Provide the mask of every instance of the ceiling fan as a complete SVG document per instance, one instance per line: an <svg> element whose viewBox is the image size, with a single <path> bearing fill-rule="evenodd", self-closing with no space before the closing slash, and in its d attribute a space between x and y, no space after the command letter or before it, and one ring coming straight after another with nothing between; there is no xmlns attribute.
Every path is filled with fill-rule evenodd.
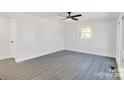
<svg viewBox="0 0 124 93"><path fill-rule="evenodd" d="M79 20L75 17L81 17L83 15L79 14L75 15L71 15L71 12L67 12L68 15L64 17L66 18L62 19L63 20L73 20L77 21Z"/></svg>

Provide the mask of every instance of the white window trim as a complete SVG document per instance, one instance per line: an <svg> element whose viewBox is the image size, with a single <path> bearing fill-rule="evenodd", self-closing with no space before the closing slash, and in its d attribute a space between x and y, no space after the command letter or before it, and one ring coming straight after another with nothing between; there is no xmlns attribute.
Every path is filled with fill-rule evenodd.
<svg viewBox="0 0 124 93"><path fill-rule="evenodd" d="M87 25L83 26L79 26L78 29L78 39L82 39L80 40L87 39L91 39L89 38L81 38L80 35L81 28L83 28L90 27L91 38L92 36L92 30L91 26L90 25Z"/></svg>

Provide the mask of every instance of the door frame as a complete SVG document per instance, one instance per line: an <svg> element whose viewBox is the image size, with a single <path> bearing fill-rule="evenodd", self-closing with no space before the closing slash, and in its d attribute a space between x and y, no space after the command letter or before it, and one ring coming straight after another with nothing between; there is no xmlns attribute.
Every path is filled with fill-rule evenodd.
<svg viewBox="0 0 124 93"><path fill-rule="evenodd" d="M120 76L121 79L124 79L124 77L123 72L122 72L124 68L122 66L122 62L123 64L122 59L122 24L124 17L124 13L122 13L118 19L118 20L117 24L118 22L117 26L118 24L117 35L117 43L116 56L117 63Z"/></svg>

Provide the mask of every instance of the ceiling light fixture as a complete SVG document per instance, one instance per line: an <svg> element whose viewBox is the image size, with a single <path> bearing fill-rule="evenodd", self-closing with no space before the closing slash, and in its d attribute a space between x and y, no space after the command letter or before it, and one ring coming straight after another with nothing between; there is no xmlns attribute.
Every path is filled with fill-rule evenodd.
<svg viewBox="0 0 124 93"><path fill-rule="evenodd" d="M71 18L67 18L68 19L65 19L69 21L73 19Z"/></svg>

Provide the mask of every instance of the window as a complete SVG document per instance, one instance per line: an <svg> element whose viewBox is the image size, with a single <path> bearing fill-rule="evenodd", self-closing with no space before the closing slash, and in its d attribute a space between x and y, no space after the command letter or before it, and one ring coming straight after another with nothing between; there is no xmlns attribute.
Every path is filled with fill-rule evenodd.
<svg viewBox="0 0 124 93"><path fill-rule="evenodd" d="M81 39L86 38L91 38L91 29L88 25L88 27L81 27L80 31L79 36Z"/></svg>

